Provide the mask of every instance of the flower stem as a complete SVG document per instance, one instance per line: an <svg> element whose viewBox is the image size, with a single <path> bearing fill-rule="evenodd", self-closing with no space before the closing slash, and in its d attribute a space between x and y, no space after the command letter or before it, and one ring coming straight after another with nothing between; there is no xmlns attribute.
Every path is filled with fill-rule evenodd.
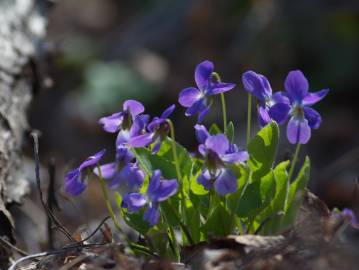
<svg viewBox="0 0 359 270"><path fill-rule="evenodd" d="M223 127L225 133L227 130L227 118L226 105L224 93L221 93L221 101L222 105L223 121Z"/></svg>
<svg viewBox="0 0 359 270"><path fill-rule="evenodd" d="M177 147L175 137L174 125L170 119L167 119L168 122L170 127L170 134L172 142L172 149L173 157L175 165L177 177L180 184L180 189L182 202L183 210L185 207L185 194L183 188L182 176L181 174L179 160L177 151ZM187 240L193 245L193 241L188 229L178 216L175 210L173 212L178 220L183 231L186 236ZM171 207L173 206L169 204Z"/></svg>
<svg viewBox="0 0 359 270"><path fill-rule="evenodd" d="M296 146L296 147L293 159L291 163L291 165L288 176L288 184L290 183L294 170L296 162L297 162L300 150L301 144L298 142Z"/></svg>
<svg viewBox="0 0 359 270"><path fill-rule="evenodd" d="M106 205L107 208L111 218L116 228L124 237L124 238L128 245L132 250L136 250L145 254L150 255L154 257L156 257L156 256L151 250L147 248L131 242L121 228L120 224L118 222L115 214L110 202L109 195L107 190L105 181L102 175L101 169L99 164L97 164L98 174L103 195L104 199L105 199Z"/></svg>
<svg viewBox="0 0 359 270"><path fill-rule="evenodd" d="M227 114L225 98L224 93L222 93L220 94L221 98L222 109L223 119L223 131L226 132L227 128ZM221 82L221 78L219 74L217 72L213 72L212 75L212 76L216 81L220 83Z"/></svg>
<svg viewBox="0 0 359 270"><path fill-rule="evenodd" d="M233 230L236 224L237 214L236 214L239 207L244 194L250 182L252 171L250 171L246 169L247 173L246 181L243 187L239 197L235 205L235 209L234 210L231 214L231 219L230 217L231 222L230 227L231 225L231 231ZM243 233L243 229L241 223L239 219L239 224L238 228L240 232L241 236Z"/></svg>
<svg viewBox="0 0 359 270"><path fill-rule="evenodd" d="M98 174L102 191L104 199L105 199L106 206L113 222L117 230L122 234L124 234L123 230L122 230L120 225L117 220L116 216L110 202L109 195L107 190L105 181L103 178L100 166L101 165L97 164Z"/></svg>
<svg viewBox="0 0 359 270"><path fill-rule="evenodd" d="M171 120L167 119L168 123L170 127L170 134L172 141L172 148L173 158L175 165L177 177L179 182L180 182L181 188L181 192L183 195L183 191L182 187L183 185L182 180L182 176L180 170L180 166L178 157L177 152L177 147L176 143L175 136L174 126Z"/></svg>
<svg viewBox="0 0 359 270"><path fill-rule="evenodd" d="M283 210L285 211L288 201L289 190L292 176L294 171L295 165L297 161L299 155L301 144L298 142L296 146L296 147L292 162L291 163L291 167L290 167L287 179L286 188L285 203L284 201ZM279 220L279 228L282 228L284 220L284 215L282 215ZM275 229L277 229L276 227Z"/></svg>
<svg viewBox="0 0 359 270"><path fill-rule="evenodd" d="M167 218L163 211L161 211L162 226L166 229L167 229L168 239L174 256L176 261L179 262L180 260L180 255L178 242L177 242L173 228L170 226Z"/></svg>
<svg viewBox="0 0 359 270"><path fill-rule="evenodd" d="M251 119L252 107L251 109L252 105L252 98L251 94L248 94L248 105L247 122L247 130L246 139L247 145L248 145L250 141L251 125Z"/></svg>

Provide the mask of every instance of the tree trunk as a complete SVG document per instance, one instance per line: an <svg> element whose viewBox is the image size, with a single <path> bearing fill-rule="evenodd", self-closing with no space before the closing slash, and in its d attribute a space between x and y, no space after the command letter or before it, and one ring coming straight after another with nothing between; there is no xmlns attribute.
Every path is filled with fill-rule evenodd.
<svg viewBox="0 0 359 270"><path fill-rule="evenodd" d="M13 226L13 222L9 213L6 208L9 203L20 202L21 199L28 190L28 184L24 176L22 168L22 163L21 150L24 133L28 126L26 118L26 110L31 100L33 91L36 84L34 60L38 54L40 41L44 34L46 25L44 16L40 12L45 5L44 1L28 0L0 0L0 237L7 236L8 240L14 241L12 233ZM3 269L4 258L4 251L0 245L0 268ZM9 254L7 249L5 254Z"/></svg>

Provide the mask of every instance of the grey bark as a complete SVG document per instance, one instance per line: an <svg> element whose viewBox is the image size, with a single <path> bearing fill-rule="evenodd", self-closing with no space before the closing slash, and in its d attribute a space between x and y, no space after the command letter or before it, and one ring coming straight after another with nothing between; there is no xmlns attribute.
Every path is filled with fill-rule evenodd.
<svg viewBox="0 0 359 270"><path fill-rule="evenodd" d="M26 111L32 97L34 81L32 64L38 52L38 45L45 34L46 20L40 13L39 5L40 1L32 0L0 0L0 237L4 236L12 237L11 233L13 226L13 222L9 213L5 207L10 203L19 202L28 190L28 184L24 176L22 165L21 150L24 133L28 126L26 118Z"/></svg>

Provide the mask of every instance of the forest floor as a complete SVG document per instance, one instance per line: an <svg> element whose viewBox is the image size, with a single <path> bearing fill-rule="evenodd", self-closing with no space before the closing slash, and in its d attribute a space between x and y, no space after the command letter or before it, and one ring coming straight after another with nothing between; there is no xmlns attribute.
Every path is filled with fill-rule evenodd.
<svg viewBox="0 0 359 270"><path fill-rule="evenodd" d="M80 242L46 253L41 253L22 262L14 269L28 270L33 269L119 269L130 270L144 269L149 270L154 269L158 270L205 269L289 269L293 270L298 269L328 270L335 269L357 269L359 252L355 247L355 243L348 237L350 229L347 225L348 221L332 215L324 203L311 193L307 191L295 227L277 236L243 235L233 235L223 238L215 238L210 241L183 248L181 253L182 263L174 263L166 259L154 258L150 259L130 254L125 246L120 243L113 243L110 228L106 225L99 232L102 236L102 240Z"/></svg>

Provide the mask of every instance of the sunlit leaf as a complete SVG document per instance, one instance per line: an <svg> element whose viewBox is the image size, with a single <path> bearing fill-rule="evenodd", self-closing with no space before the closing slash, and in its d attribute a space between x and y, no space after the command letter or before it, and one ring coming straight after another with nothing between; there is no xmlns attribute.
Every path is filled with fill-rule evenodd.
<svg viewBox="0 0 359 270"><path fill-rule="evenodd" d="M274 122L272 122L259 131L257 135L251 140L248 146L248 150L250 157L248 164L252 172L252 177L253 181L257 181L261 179L260 178L268 173L272 167L274 160L278 143L279 133L279 129L278 125Z"/></svg>

